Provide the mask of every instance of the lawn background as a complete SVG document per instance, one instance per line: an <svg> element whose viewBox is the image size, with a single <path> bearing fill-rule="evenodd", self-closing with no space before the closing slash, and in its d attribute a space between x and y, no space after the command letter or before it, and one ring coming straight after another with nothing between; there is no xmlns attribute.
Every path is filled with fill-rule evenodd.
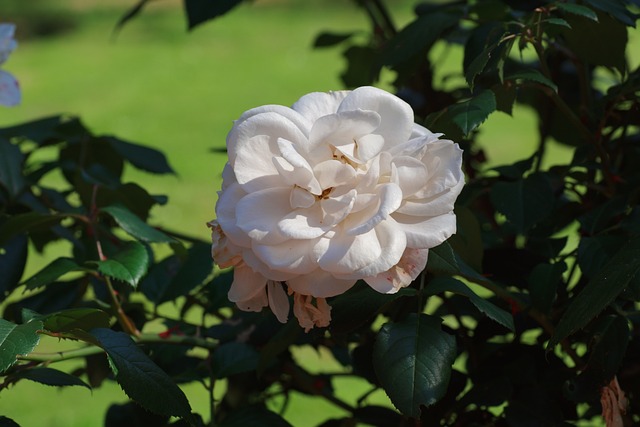
<svg viewBox="0 0 640 427"><path fill-rule="evenodd" d="M234 119L247 109L264 104L290 105L307 92L342 89L339 74L344 66L339 49L311 50L314 37L321 31L369 30L365 14L347 0L259 0L236 9L226 16L188 32L179 1L168 0L151 1L140 16L125 26L114 38L112 32L118 19L135 2L124 0L59 0L53 3L42 0L4 0L0 10L0 21L23 21L44 16L72 25L69 31L43 38L22 38L18 27L19 47L2 67L19 78L23 92L23 104L15 109L0 108L0 127L59 113L79 115L91 130L162 149L177 172L177 177L159 177L128 170L125 176L155 193L169 195L168 205L154 209L152 222L203 240L209 238L205 223L214 217L214 206L225 156L210 150L224 148L225 137ZM110 403L127 401L117 385L110 383L92 391L76 388L59 390L23 381L0 394L0 414L13 418L22 426L100 426ZM535 118L524 108L515 108L515 120L501 113L492 114L480 133L492 165L511 162L535 151ZM342 413L319 398L297 397L284 415L296 426L317 425L322 419ZM339 368L328 356L307 350L298 353L315 372ZM443 46L431 59L446 62L445 72L459 69L461 50ZM207 397L200 385L189 385L185 389L195 410L207 415ZM392 13L399 27L410 20L413 1L393 0ZM59 245L44 255L29 260L27 276L67 248ZM366 384L337 385L347 400L354 402L353 389L366 390ZM568 156L567 151L555 146L548 152L547 163ZM385 74L379 85L387 89L393 75ZM639 48L630 53L635 67L640 61ZM638 30L630 34L638 47ZM45 342L39 350L58 344ZM60 368L72 368L79 364L72 362ZM59 182L57 177L50 176L52 186Z"/></svg>

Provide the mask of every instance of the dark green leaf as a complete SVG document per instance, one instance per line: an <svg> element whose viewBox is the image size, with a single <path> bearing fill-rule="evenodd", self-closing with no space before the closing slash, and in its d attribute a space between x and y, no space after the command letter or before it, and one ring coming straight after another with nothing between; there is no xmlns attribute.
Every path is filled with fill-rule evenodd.
<svg viewBox="0 0 640 427"><path fill-rule="evenodd" d="M149 172L159 174L163 174L174 173L165 156L162 152L149 147L131 143L114 137L104 137L117 152L134 166L139 169Z"/></svg>
<svg viewBox="0 0 640 427"><path fill-rule="evenodd" d="M104 328L98 328L90 332L96 338L100 345L106 352L116 380L128 396L146 409L157 414L187 418L191 418L191 407L186 397L180 388L172 381L170 377L155 364L140 350L129 336L121 332L117 332Z"/></svg>
<svg viewBox="0 0 640 427"><path fill-rule="evenodd" d="M175 242L175 239L156 229L150 226L124 206L120 204L113 205L99 209L111 215L121 228L134 237L146 242L161 242L170 243Z"/></svg>
<svg viewBox="0 0 640 427"><path fill-rule="evenodd" d="M15 137L35 142L40 145L53 142L51 140L62 141L60 139L73 133L77 134L87 132L77 118L59 115L31 121L14 126L0 129L0 135L8 139Z"/></svg>
<svg viewBox="0 0 640 427"><path fill-rule="evenodd" d="M229 376L245 372L251 371L256 369L260 355L255 349L247 344L239 342L230 342L219 346L213 353L211 361L212 367L212 374L217 379L225 378Z"/></svg>
<svg viewBox="0 0 640 427"><path fill-rule="evenodd" d="M496 306L490 302L480 297L476 294L466 285L462 282L452 277L437 277L426 285L425 292L429 295L433 295L445 292L450 292L465 296L470 299L473 305L481 312L491 319L510 330L514 331L515 327L512 315L506 311Z"/></svg>
<svg viewBox="0 0 640 427"><path fill-rule="evenodd" d="M59 214L43 214L35 212L29 212L24 214L14 215L0 225L0 245L4 245L11 237L29 231L36 231L47 228L59 223L62 219L67 217L67 215Z"/></svg>
<svg viewBox="0 0 640 427"><path fill-rule="evenodd" d="M587 365L588 370L597 373L598 377L603 383L609 380L617 373L624 358L629 343L630 335L628 322L624 317L612 315L608 315L599 321L592 335L591 352Z"/></svg>
<svg viewBox="0 0 640 427"><path fill-rule="evenodd" d="M24 271L28 252L28 238L24 235L15 235L7 243L0 248L0 302L2 302L7 294L17 287Z"/></svg>
<svg viewBox="0 0 640 427"><path fill-rule="evenodd" d="M371 84L378 79L380 68L375 62L378 58L378 52L373 48L369 46L363 46L353 45L344 50L343 55L347 63L347 68L340 76L344 84L348 89Z"/></svg>
<svg viewBox="0 0 640 427"><path fill-rule="evenodd" d="M0 427L21 427L16 422L9 418L4 416L0 416Z"/></svg>
<svg viewBox="0 0 640 427"><path fill-rule="evenodd" d="M147 270L149 262L149 256L144 246L137 242L127 242L123 248L106 260L97 262L98 270L103 274L116 279L126 282L135 288L140 280L145 274Z"/></svg>
<svg viewBox="0 0 640 427"><path fill-rule="evenodd" d="M492 186L490 196L492 202L497 210L505 215L508 221L514 225L518 233L523 233L550 214L554 205L554 196L552 187L547 177L541 173L534 173L523 179L513 182L497 182Z"/></svg>
<svg viewBox="0 0 640 427"><path fill-rule="evenodd" d="M292 344L296 341L301 332L301 329L296 318L288 320L287 324L280 328L276 334L260 349L259 360L256 367L257 375L260 376L266 371L281 352L287 351Z"/></svg>
<svg viewBox="0 0 640 427"><path fill-rule="evenodd" d="M400 323L388 323L383 326L378 334L374 348L373 359L374 367L383 388L395 406L404 414L413 418L420 419L421 405L430 406L440 399L446 392L451 372L451 368L456 356L455 338L440 329L441 319L421 314L411 314Z"/></svg>
<svg viewBox="0 0 640 427"><path fill-rule="evenodd" d="M70 386L80 386L85 387L91 390L91 387L79 378L58 370L50 368L30 368L19 373L19 378L26 379L46 385L59 387Z"/></svg>
<svg viewBox="0 0 640 427"><path fill-rule="evenodd" d="M469 66L465 71L465 78L471 89L473 92L475 77L481 74L489 62L496 48L499 46L500 42L496 42L487 47L471 62Z"/></svg>
<svg viewBox="0 0 640 427"><path fill-rule="evenodd" d="M628 26L635 27L636 16L628 9L624 0L584 0L590 5L606 13Z"/></svg>
<svg viewBox="0 0 640 427"><path fill-rule="evenodd" d="M441 35L445 31L456 25L461 19L459 15L437 12L420 16L415 20L404 28L394 37L389 42L382 52L382 64L390 66L395 66L408 60L416 54L425 49L429 49Z"/></svg>
<svg viewBox="0 0 640 427"><path fill-rule="evenodd" d="M453 121L465 135L469 133L486 120L489 115L496 110L496 101L494 93L490 90L483 90L479 94L468 100L450 107L450 114Z"/></svg>
<svg viewBox="0 0 640 427"><path fill-rule="evenodd" d="M15 145L6 140L0 138L0 186L5 188L9 194L13 197L17 196L23 189L26 185L22 174L22 167L24 160L24 156L17 145Z"/></svg>
<svg viewBox="0 0 640 427"><path fill-rule="evenodd" d="M429 250L427 266L426 269L429 271L454 275L459 273L459 268L453 250L447 241L446 241L438 246Z"/></svg>
<svg viewBox="0 0 640 427"><path fill-rule="evenodd" d="M69 258L57 258L23 283L28 290L34 290L53 282L65 274L74 271L80 270L84 269L74 262L76 261Z"/></svg>
<svg viewBox="0 0 640 427"><path fill-rule="evenodd" d="M561 282L563 274L566 269L566 264L562 262L551 264L543 263L536 266L529 275L528 282L532 305L541 312L546 314L550 312L554 300L556 296L556 291L558 286Z"/></svg>
<svg viewBox="0 0 640 427"><path fill-rule="evenodd" d="M517 93L517 89L513 82L506 81L501 84L494 85L491 89L494 93L496 101L496 109L505 113L512 115L513 107L516 99Z"/></svg>
<svg viewBox="0 0 640 427"><path fill-rule="evenodd" d="M188 22L188 27L190 30L202 23L223 15L242 3L243 0L218 0L214 1L208 0L184 0L184 4Z"/></svg>
<svg viewBox="0 0 640 427"><path fill-rule="evenodd" d="M531 169L535 157L533 156L523 160L507 165L498 166L492 169L496 171L502 176L514 180L521 178L525 173Z"/></svg>
<svg viewBox="0 0 640 427"><path fill-rule="evenodd" d="M539 71L535 69L529 69L525 70L522 70L511 74L507 76L508 80L520 81L518 80L529 81L539 83L550 88L557 93L558 90L557 85L550 80L546 77Z"/></svg>
<svg viewBox="0 0 640 427"><path fill-rule="evenodd" d="M313 47L317 48L334 46L352 37L354 34L353 32L343 33L325 32L321 32L316 38L314 42Z"/></svg>
<svg viewBox="0 0 640 427"><path fill-rule="evenodd" d="M269 410L263 406L257 405L252 406L239 408L239 409L225 417L218 427L245 427L249 426L254 427L292 427L289 423L278 414Z"/></svg>
<svg viewBox="0 0 640 427"><path fill-rule="evenodd" d="M631 280L640 270L640 240L636 237L625 244L573 300L560 320L550 341L548 347L551 348L570 335L587 324L613 301L628 285Z"/></svg>
<svg viewBox="0 0 640 427"><path fill-rule="evenodd" d="M4 372L10 367L17 362L17 356L31 353L39 342L40 337L37 331L42 329L43 325L42 322L35 320L24 324L18 325L0 318L0 373Z"/></svg>
<svg viewBox="0 0 640 427"><path fill-rule="evenodd" d="M556 2L556 7L561 10L569 13L582 16L597 22L598 20L597 14L591 9L585 6L571 3Z"/></svg>
<svg viewBox="0 0 640 427"><path fill-rule="evenodd" d="M69 332L77 329L85 331L89 331L96 328L104 328L109 327L110 321L110 316L105 312L101 310L92 308L73 308L48 315L43 320L45 329L52 332Z"/></svg>
<svg viewBox="0 0 640 427"><path fill-rule="evenodd" d="M548 18L550 19L546 19L542 22L546 23L559 26L565 27L571 29L571 25L564 19L558 18Z"/></svg>

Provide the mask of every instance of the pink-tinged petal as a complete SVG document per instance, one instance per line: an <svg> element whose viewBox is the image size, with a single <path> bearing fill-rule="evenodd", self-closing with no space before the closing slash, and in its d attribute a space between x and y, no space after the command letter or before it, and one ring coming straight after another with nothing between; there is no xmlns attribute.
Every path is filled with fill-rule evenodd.
<svg viewBox="0 0 640 427"><path fill-rule="evenodd" d="M393 219L390 218L378 224L374 229L376 239L379 243L380 251L380 255L365 266L351 272L344 272L344 274L338 274L335 276L344 279L359 279L374 276L382 272L386 271L399 262L407 247L407 240L405 235L399 228Z"/></svg>
<svg viewBox="0 0 640 427"><path fill-rule="evenodd" d="M280 282L288 280L296 276L297 274L273 269L265 263L250 249L243 249L242 254L243 261L254 271L265 277L266 279Z"/></svg>
<svg viewBox="0 0 640 427"><path fill-rule="evenodd" d="M392 173L391 180L398 185L402 189L403 197L405 198L417 192L427 185L428 173L426 168L422 162L414 158L404 156L393 159L392 163Z"/></svg>
<svg viewBox="0 0 640 427"><path fill-rule="evenodd" d="M216 205L216 212L217 220L228 239L236 245L243 247L250 247L251 243L250 239L243 230L239 228L236 222L236 208L237 204L246 194L239 184L233 183L224 190L218 193L218 201Z"/></svg>
<svg viewBox="0 0 640 427"><path fill-rule="evenodd" d="M317 253L318 259L318 265L324 270L334 274L342 274L351 273L367 266L383 255L381 246L375 231L370 229L370 231L359 235L352 235L342 232L338 232L331 238L323 253ZM316 251L322 247L317 246Z"/></svg>
<svg viewBox="0 0 640 427"><path fill-rule="evenodd" d="M355 224L351 221L348 225L348 233L354 235L360 234L368 232L394 212L399 208L402 202L402 191L400 187L393 183L388 183L377 186L376 192L379 198L379 205L373 214L368 218L358 218L354 215L353 220L364 219L363 221ZM367 212L363 210L362 213Z"/></svg>
<svg viewBox="0 0 640 427"><path fill-rule="evenodd" d="M373 133L383 136L385 141L384 150L407 141L412 133L414 118L413 111L409 105L398 97L394 96L383 90L371 87L360 87L351 92L342 102L338 109L339 113L347 111L360 110L368 110L377 112L381 118L380 126Z"/></svg>
<svg viewBox="0 0 640 427"><path fill-rule="evenodd" d="M350 91L331 91L329 92L316 92L308 94L300 98L297 102L293 104L292 109L299 113L312 123L319 119L319 118L336 112L340 103L349 92Z"/></svg>
<svg viewBox="0 0 640 427"><path fill-rule="evenodd" d="M272 269L289 273L300 274L306 274L316 269L317 267L313 253L313 248L316 242L315 240L298 240L290 239L280 244L271 246L254 244L252 248L254 253L267 265Z"/></svg>
<svg viewBox="0 0 640 427"><path fill-rule="evenodd" d="M267 292L269 305L279 322L287 324L290 307L290 303L281 283L271 281L267 281Z"/></svg>
<svg viewBox="0 0 640 427"><path fill-rule="evenodd" d="M248 194L237 201L235 212L237 225L242 230L253 240L259 243L270 245L280 243L288 239L279 230L277 226L279 219L291 213L291 209L289 201L290 193L291 188L269 188Z"/></svg>
<svg viewBox="0 0 640 427"><path fill-rule="evenodd" d="M18 81L9 73L0 69L0 105L3 105L11 107L14 106L19 105L21 101L21 93Z"/></svg>
<svg viewBox="0 0 640 427"><path fill-rule="evenodd" d="M292 209L303 208L308 208L312 206L316 201L316 197L308 191L302 188L296 186L291 190L290 197L290 205Z"/></svg>
<svg viewBox="0 0 640 427"><path fill-rule="evenodd" d="M211 253L213 261L221 268L226 268L234 266L238 264L242 261L241 255L241 248L233 244L226 236L217 221L213 220L207 224L211 229L212 233L211 234L212 244Z"/></svg>
<svg viewBox="0 0 640 427"><path fill-rule="evenodd" d="M352 144L356 138L369 134L377 129L380 124L381 118L379 114L374 111L367 111L360 109L354 109L356 110L327 115L320 118L314 123L309 136L309 141L312 148L321 144L329 144L337 147L343 145Z"/></svg>
<svg viewBox="0 0 640 427"><path fill-rule="evenodd" d="M407 246L413 248L432 248L439 245L450 237L456 232L456 215L452 212L431 218L418 217L396 213L391 216L396 220L400 229L406 234L407 242Z"/></svg>
<svg viewBox="0 0 640 427"><path fill-rule="evenodd" d="M325 298L342 294L352 287L356 283L356 279L338 279L331 274L320 269L318 269L306 275L301 275L287 281L287 284L291 290L297 293L318 297Z"/></svg>
<svg viewBox="0 0 640 427"><path fill-rule="evenodd" d="M333 224L325 224L323 220L323 212L318 203L313 206L305 209L297 209L282 217L278 222L277 227L280 233L288 238L295 239L313 239L321 236L331 228Z"/></svg>
<svg viewBox="0 0 640 427"><path fill-rule="evenodd" d="M319 163L313 169L314 174L318 181L322 189L326 189L348 183L353 181L356 175L354 168L337 160L330 160Z"/></svg>
<svg viewBox="0 0 640 427"><path fill-rule="evenodd" d="M327 327L330 323L331 318L330 314L331 308L324 298L315 298L315 305L313 304L314 298L309 295L301 295L297 293L294 293L294 314L298 320L300 326L304 328L306 333L315 326L320 327Z"/></svg>
<svg viewBox="0 0 640 427"><path fill-rule="evenodd" d="M244 308L239 305L240 308L246 311L259 311L262 307L266 306L266 297L265 288L267 283L267 279L244 264L240 264L234 270L234 278L228 294L229 300L238 304L247 301L251 301L255 298L264 294L265 305L258 306L254 305ZM260 298L254 301L260 301Z"/></svg>
<svg viewBox="0 0 640 427"><path fill-rule="evenodd" d="M428 249L419 249L407 248L398 263L388 270L373 277L365 277L364 281L368 283L373 289L381 293L390 294L396 293L400 289L409 285L412 281L416 279L420 273L426 267L428 255Z"/></svg>

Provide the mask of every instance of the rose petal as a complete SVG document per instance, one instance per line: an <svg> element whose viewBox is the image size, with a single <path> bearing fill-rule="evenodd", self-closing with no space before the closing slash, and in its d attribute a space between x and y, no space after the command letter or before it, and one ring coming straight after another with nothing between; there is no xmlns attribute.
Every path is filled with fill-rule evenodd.
<svg viewBox="0 0 640 427"><path fill-rule="evenodd" d="M367 232L384 220L392 213L396 211L400 206L402 202L402 189L393 183L378 185L377 192L379 199L379 205L370 217L366 217L367 210L362 211L350 218L348 233L353 235L360 234Z"/></svg>
<svg viewBox="0 0 640 427"><path fill-rule="evenodd" d="M291 190L290 197L290 204L291 208L295 209L300 208L308 208L312 206L316 201L316 197L308 191L302 188L296 186Z"/></svg>
<svg viewBox="0 0 640 427"><path fill-rule="evenodd" d="M290 306L289 300L283 288L282 284L272 281L267 281L267 291L269 306L280 323L287 323Z"/></svg>
<svg viewBox="0 0 640 427"><path fill-rule="evenodd" d="M365 233L357 235L353 235L342 232L338 232L330 239L322 239L315 248L319 266L326 271L339 274L351 273L369 265L382 255L382 251L378 237L373 229Z"/></svg>
<svg viewBox="0 0 640 427"><path fill-rule="evenodd" d="M323 221L323 211L318 203L313 206L305 209L297 209L282 217L277 224L277 228L282 235L292 239L313 239L321 236L332 227L332 224L325 224Z"/></svg>
<svg viewBox="0 0 640 427"><path fill-rule="evenodd" d="M392 173L391 180L401 188L404 198L416 193L427 185L428 174L425 165L417 159L405 156L401 156L393 159L392 164Z"/></svg>
<svg viewBox="0 0 640 427"><path fill-rule="evenodd" d="M273 269L258 257L252 249L243 249L242 256L243 261L254 271L265 277L266 279L280 282L288 280L296 276L297 274Z"/></svg>
<svg viewBox="0 0 640 427"><path fill-rule="evenodd" d="M398 224L399 228L406 234L407 242L407 246L413 248L432 248L440 244L453 235L456 231L456 217L453 211L442 215L430 218L417 217L398 213L394 213L392 217Z"/></svg>
<svg viewBox="0 0 640 427"><path fill-rule="evenodd" d="M360 109L356 109L352 111L345 111L340 113L327 115L321 117L313 124L309 137L310 151L321 145L330 145L336 147L348 145L354 145L357 139L374 131L378 128L381 118L379 114L374 111L367 111Z"/></svg>
<svg viewBox="0 0 640 427"><path fill-rule="evenodd" d="M246 301L250 301L264 292L267 281L265 277L255 272L250 268L242 263L234 269L234 278L228 294L228 298L232 302L240 303ZM257 307L252 304L251 309L239 307L246 311L258 311L267 304ZM265 303L266 301L266 293L265 295Z"/></svg>
<svg viewBox="0 0 640 427"><path fill-rule="evenodd" d="M233 183L227 187L224 191L219 192L219 197L216 206L216 212L217 220L225 234L234 244L244 247L250 247L251 241L244 231L237 226L236 219L236 208L239 200L247 195L239 184Z"/></svg>
<svg viewBox="0 0 640 427"><path fill-rule="evenodd" d="M266 105L251 109L243 113L234 123L234 127L239 125L251 117L264 113L274 113L284 117L290 121L300 129L305 136L307 137L313 123L298 112L288 107L280 105Z"/></svg>
<svg viewBox="0 0 640 427"><path fill-rule="evenodd" d="M390 294L396 293L399 289L408 286L423 271L426 266L428 255L428 249L419 249L407 248L404 252L399 262L388 270L375 276L369 277L365 277L364 281L368 284L375 290L381 293Z"/></svg>
<svg viewBox="0 0 640 427"><path fill-rule="evenodd" d="M381 118L380 124L374 133L382 136L385 142L383 150L387 149L408 140L412 132L414 118L413 111L409 105L399 98L383 90L371 87L361 87L354 90L345 97L338 109L339 113L347 111L360 110L368 110L377 112Z"/></svg>
<svg viewBox="0 0 640 427"><path fill-rule="evenodd" d="M351 182L355 178L356 174L355 170L350 166L339 161L333 160L329 160L320 163L315 166L313 170L314 174L318 181L322 189L326 189Z"/></svg>
<svg viewBox="0 0 640 427"><path fill-rule="evenodd" d="M254 253L267 265L272 269L297 274L304 274L309 273L317 268L313 252L313 248L316 243L316 240L299 240L289 239L280 244L271 246L255 244L252 247Z"/></svg>
<svg viewBox="0 0 640 427"><path fill-rule="evenodd" d="M397 211L399 213L416 216L431 217L444 214L453 210L455 202L464 185L464 180L460 180L454 187L446 189L440 193L427 196L423 198L416 197L424 191L418 191L415 195L410 198L404 200L402 204Z"/></svg>
<svg viewBox="0 0 640 427"><path fill-rule="evenodd" d="M291 213L291 209L289 200L290 196L290 188L269 188L248 194L237 201L235 214L238 227L244 231L249 237L259 243L271 245L280 243L288 239L283 235L278 228L278 219L286 216Z"/></svg>
<svg viewBox="0 0 640 427"><path fill-rule="evenodd" d="M328 92L318 92L310 93L300 98L297 102L293 104L292 109L299 113L312 123L318 120L320 117L335 113L337 110L340 103L349 92L350 91L332 91Z"/></svg>
<svg viewBox="0 0 640 427"><path fill-rule="evenodd" d="M324 298L330 297L342 294L352 287L357 281L353 279L345 280L339 279L327 272L320 269L316 269L308 274L295 277L287 281L289 288L297 293Z"/></svg>
<svg viewBox="0 0 640 427"><path fill-rule="evenodd" d="M355 203L357 192L353 189L344 194L334 196L335 190L328 199L324 199L320 202L322 210L324 214L323 219L323 223L328 226L337 224L345 218L350 213L352 208Z"/></svg>

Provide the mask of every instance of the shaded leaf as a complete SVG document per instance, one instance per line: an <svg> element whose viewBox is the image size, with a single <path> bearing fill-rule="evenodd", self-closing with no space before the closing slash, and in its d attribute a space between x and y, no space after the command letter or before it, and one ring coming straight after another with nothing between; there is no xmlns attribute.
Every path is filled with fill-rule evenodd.
<svg viewBox="0 0 640 427"><path fill-rule="evenodd" d="M37 331L42 329L43 325L41 321L35 320L24 324L18 325L0 318L0 373L4 372L10 367L17 362L17 356L31 353L39 342L40 337Z"/></svg>
<svg viewBox="0 0 640 427"><path fill-rule="evenodd" d="M598 20L597 14L590 8L582 5L570 3L559 2L554 5L561 10L573 14L582 16L597 22Z"/></svg>
<svg viewBox="0 0 640 427"><path fill-rule="evenodd" d="M256 427L292 427L286 420L276 413L271 411L263 406L259 405L254 405L252 406L239 408L239 409L225 417L219 425L219 427L245 427L249 426Z"/></svg>
<svg viewBox="0 0 640 427"><path fill-rule="evenodd" d="M174 173L166 157L161 151L141 145L132 143L110 136L105 138L115 150L119 154L131 163L135 167L144 171L159 174L163 174ZM139 5L145 4L147 0L143 0Z"/></svg>
<svg viewBox="0 0 640 427"><path fill-rule="evenodd" d="M144 246L137 242L127 242L123 248L106 260L97 262L99 272L110 277L126 282L135 288L140 280L145 274L147 270L149 262L149 256Z"/></svg>
<svg viewBox="0 0 640 427"><path fill-rule="evenodd" d="M425 292L429 295L433 295L445 292L450 292L465 296L468 298L477 309L488 317L511 331L515 331L515 327L512 315L506 311L500 308L483 298L474 293L469 287L462 282L452 277L437 277L426 285Z"/></svg>
<svg viewBox="0 0 640 427"><path fill-rule="evenodd" d="M0 252L0 303L4 300L5 296L17 287L24 271L26 263L28 251L28 238L24 235L16 235L9 239L6 244L1 247Z"/></svg>
<svg viewBox="0 0 640 427"><path fill-rule="evenodd" d="M61 214L45 214L33 212L26 213L12 216L0 225L0 245L4 245L11 237L25 232L36 231L48 228L59 223L62 219L67 217L67 215Z"/></svg>
<svg viewBox="0 0 640 427"><path fill-rule="evenodd" d="M627 7L625 1L621 0L585 0L585 2L609 15L628 26L635 27L635 22L637 18Z"/></svg>
<svg viewBox="0 0 640 427"><path fill-rule="evenodd" d="M175 239L152 227L137 216L124 206L120 204L113 205L101 208L100 210L109 214L117 223L121 228L134 237L146 242L159 242L170 243L175 242Z"/></svg>
<svg viewBox="0 0 640 427"><path fill-rule="evenodd" d="M328 32L324 31L319 34L314 41L313 47L317 48L328 47L336 45L351 38L355 34L354 32L340 33Z"/></svg>
<svg viewBox="0 0 640 427"><path fill-rule="evenodd" d="M553 264L542 263L536 266L531 272L528 278L529 287L529 291L531 298L532 305L542 313L549 313L556 295L557 287L561 282L563 274L567 268L565 262L558 262Z"/></svg>
<svg viewBox="0 0 640 427"><path fill-rule="evenodd" d="M57 258L28 279L23 283L28 290L34 290L51 283L55 281L63 275L72 271L82 270L83 268L76 264L73 259L62 257L64 258Z"/></svg>
<svg viewBox="0 0 640 427"><path fill-rule="evenodd" d="M191 419L191 407L186 397L182 391L171 379L167 374L163 371L141 351L127 334L104 328L98 328L91 331L92 335L106 352L108 356L111 368L117 381L129 397L146 409L157 414Z"/></svg>
<svg viewBox="0 0 640 427"><path fill-rule="evenodd" d="M622 316L609 315L600 320L597 326L593 332L591 347L591 353L587 365L587 369L592 372L597 373L598 379L604 383L614 376L618 371L626 353L630 338L629 326L627 320Z"/></svg>
<svg viewBox="0 0 640 427"><path fill-rule="evenodd" d="M207 21L223 15L242 3L243 0L218 0L214 1L210 0L184 0L184 4L188 22L188 27L190 30L198 25Z"/></svg>
<svg viewBox="0 0 640 427"><path fill-rule="evenodd" d="M12 197L19 195L26 185L22 173L22 167L24 160L24 155L18 146L4 139L0 138L0 186L4 187Z"/></svg>
<svg viewBox="0 0 640 427"><path fill-rule="evenodd" d="M447 241L446 241L436 247L429 250L427 265L426 269L429 271L443 273L451 275L459 274L459 269L453 249Z"/></svg>
<svg viewBox="0 0 640 427"><path fill-rule="evenodd" d="M69 386L81 386L91 390L91 387L79 378L61 371L51 368L32 368L20 372L18 378L27 379L44 385L60 387Z"/></svg>
<svg viewBox="0 0 640 427"><path fill-rule="evenodd" d="M613 301L628 285L631 280L640 270L640 239L634 238L621 248L573 300L560 320L548 344L548 348L552 348L562 340L587 324Z"/></svg>
<svg viewBox="0 0 640 427"><path fill-rule="evenodd" d="M211 361L212 367L212 374L217 379L225 378L229 376L245 372L251 371L256 369L260 355L255 349L247 344L240 342L231 342L220 345L216 348L212 355Z"/></svg>
<svg viewBox="0 0 640 427"><path fill-rule="evenodd" d="M548 18L550 19L545 19L543 22L554 25L564 27L571 29L572 28L570 24L564 19L558 18Z"/></svg>
<svg viewBox="0 0 640 427"><path fill-rule="evenodd" d="M110 315L101 310L93 308L73 308L48 315L43 320L45 329L52 332L67 332L79 329L79 330L88 331L95 328L104 328L109 327L110 321Z"/></svg>
<svg viewBox="0 0 640 427"><path fill-rule="evenodd" d="M491 89L494 93L496 101L496 109L512 116L513 106L515 102L517 94L517 89L515 85L511 82L506 81L502 84L498 84L494 85Z"/></svg>
<svg viewBox="0 0 640 427"><path fill-rule="evenodd" d="M5 416L0 416L0 427L21 427L15 421Z"/></svg>
<svg viewBox="0 0 640 427"><path fill-rule="evenodd" d="M494 93L490 90L484 90L469 100L454 105L450 107L449 111L453 121L465 135L469 133L486 120L489 115L496 110L496 101Z"/></svg>
<svg viewBox="0 0 640 427"><path fill-rule="evenodd" d="M539 83L550 88L557 93L558 90L557 85L546 77L539 71L535 69L529 69L525 70L522 70L511 74L507 76L507 79L516 81L521 80L534 82Z"/></svg>
<svg viewBox="0 0 640 427"><path fill-rule="evenodd" d="M411 314L403 321L396 323L388 323L383 326L378 334L374 347L373 359L374 367L383 388L395 406L404 414L413 418L420 418L421 405L429 406L439 400L446 392L451 372L451 368L456 356L456 346L454 337L442 331L440 325L441 319L422 314Z"/></svg>

